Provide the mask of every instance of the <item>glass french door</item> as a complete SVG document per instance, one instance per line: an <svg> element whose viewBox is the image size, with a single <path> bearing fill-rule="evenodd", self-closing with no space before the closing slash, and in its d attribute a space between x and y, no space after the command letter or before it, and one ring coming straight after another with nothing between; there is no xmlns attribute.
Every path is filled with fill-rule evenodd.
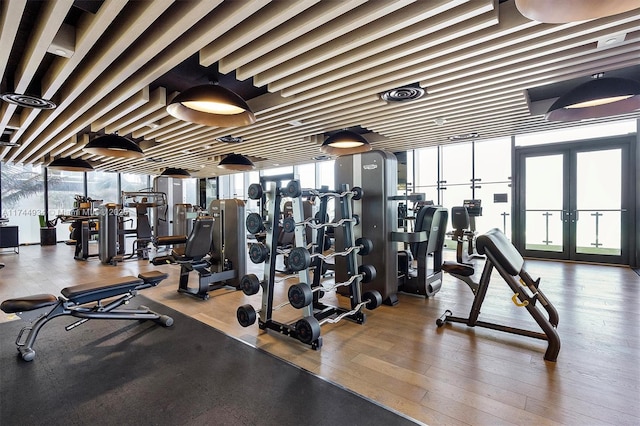
<svg viewBox="0 0 640 426"><path fill-rule="evenodd" d="M619 139L606 141L574 143L516 150L519 197L516 204L517 223L516 228L516 245L525 256L542 258L626 264L628 260L628 235L623 231L629 228L628 194L629 188L628 176L629 144Z"/></svg>

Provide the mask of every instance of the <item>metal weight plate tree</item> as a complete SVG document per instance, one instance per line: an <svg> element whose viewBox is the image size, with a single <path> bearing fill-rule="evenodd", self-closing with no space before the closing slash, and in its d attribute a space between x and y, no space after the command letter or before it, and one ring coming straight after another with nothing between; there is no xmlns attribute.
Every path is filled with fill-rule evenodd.
<svg viewBox="0 0 640 426"><path fill-rule="evenodd" d="M265 194L260 185L255 184L249 187L249 197L253 199L264 198L267 209L266 218L256 214L247 216L247 229L253 234L265 232L265 243L255 243L250 249L250 258L256 263L265 262L264 278L261 282L255 275L251 274L244 277L241 285L246 295L256 294L263 287L262 306L258 312L250 305L244 305L238 308L237 315L240 324L246 327L254 323L259 312L259 325L260 329L271 329L299 340L315 349L321 348L320 326L327 322L336 322L346 317L359 323L364 323L365 317L362 311L363 306L373 309L381 304L381 296L376 293L367 294L367 299L363 302L361 291L361 281L372 277L376 273L373 268L365 266L358 270L355 255L358 251L369 252L372 248L370 242L364 242L363 247L350 245L349 249L339 254L350 258L351 277L348 282L337 284L330 288L325 288L320 285L320 279L327 257L322 254L325 236L324 229L328 224L314 223L312 218L304 218L302 195L321 198L319 217L325 217L328 196L339 196L345 219L337 226L343 227L346 241L353 241L353 227L355 222L350 213L351 199L359 191L349 191L346 185L342 193L324 193L314 190L301 191L299 181L290 181L286 188L278 188L274 183ZM298 273L299 283L289 287L289 302L273 307L273 298L275 279L275 258L278 253L277 246L281 200L283 196L292 198L293 216L283 223L282 232L295 232L296 247L287 251L289 267ZM351 310L325 305L319 302L320 292L328 291L342 285L350 286ZM284 324L274 320L272 315L274 311L289 304L301 310L302 318L296 322ZM311 254L306 243L306 226L313 226L318 230L315 244L310 244ZM310 272L312 268L315 272L312 282Z"/></svg>

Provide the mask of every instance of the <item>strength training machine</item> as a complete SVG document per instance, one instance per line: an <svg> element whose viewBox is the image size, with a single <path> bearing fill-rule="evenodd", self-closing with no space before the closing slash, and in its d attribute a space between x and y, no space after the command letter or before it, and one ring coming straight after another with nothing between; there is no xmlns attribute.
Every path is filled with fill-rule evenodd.
<svg viewBox="0 0 640 426"><path fill-rule="evenodd" d="M149 271L138 275L138 277L128 276L105 282L83 284L64 288L59 297L51 294L40 294L19 298L5 300L0 305L0 309L8 314L16 314L22 318L28 320L31 324L22 328L16 340L17 348L21 357L25 361L32 361L35 357L34 344L40 330L48 321L61 316L72 316L80 319L64 328L68 331L83 324L91 319L103 319L152 320L166 327L170 326L174 323L171 317L157 313L144 306L134 309L117 309L135 297L140 290L156 286L169 275L156 271ZM103 304L102 300L114 298L118 298Z"/></svg>
<svg viewBox="0 0 640 426"><path fill-rule="evenodd" d="M267 206L266 219L256 212L248 215L246 222L248 231L253 234L266 233L265 243L253 243L250 248L250 258L255 263L265 263L262 281L254 274L245 275L241 282L242 291L247 295L257 294L262 287L262 307L257 311L249 304L240 306L237 311L237 317L240 324L245 327L252 325L259 315L258 325L261 330L270 329L299 340L315 349L322 347L321 326L326 323L335 323L345 318L360 324L365 322L366 316L362 311L363 307L374 309L382 303L381 295L376 290L362 294L362 283L375 278L375 269L370 265L363 265L358 268L356 254L365 255L371 252L373 245L370 240L362 238L354 242L353 231L356 221L351 212L352 199L359 200L363 194L360 188L349 189L349 185L343 184L340 191L329 191L326 187L320 190L302 190L298 180L292 180L284 187L280 187L274 182L269 182L269 188L266 192L258 183L249 186L249 199L263 199L263 205ZM299 282L288 288L288 302L273 306L276 266L276 256L280 253L287 256L287 266L297 273ZM315 218L305 218L302 196L320 198L318 218L326 218L328 198L334 198L340 201L341 220L334 223L323 223ZM346 258L349 277L345 282L336 282L332 287L324 287L320 282L325 266L324 261L337 256ZM350 309L326 305L319 300L323 293L339 288L347 288L350 300ZM342 251L324 255L326 227L342 228L343 239ZM273 312L288 305L300 310L303 318L291 323L282 323L273 319ZM295 248L278 251L278 237L280 232L295 233ZM284 219L280 229L279 222L282 197L291 198L292 215ZM316 229L316 242L306 245L306 227ZM313 269L313 280L310 276Z"/></svg>
<svg viewBox="0 0 640 426"><path fill-rule="evenodd" d="M189 236L166 236L156 238L156 245L174 245L170 255L157 257L152 260L153 264L157 265L169 263L181 265L178 292L186 294L207 300L211 291L225 287L233 287L239 291L241 278L246 274L246 235L243 228L244 201L235 199L213 200L210 205L210 216L199 216L194 219L192 229ZM196 287L189 286L189 277L193 270L198 274L198 283Z"/></svg>
<svg viewBox="0 0 640 426"><path fill-rule="evenodd" d="M467 264L446 261L443 265L443 270L466 283L475 295L468 319L454 316L449 309L437 320L437 326L441 327L447 322L454 322L463 323L471 327L477 326L548 341L548 346L544 356L546 361L556 361L560 348L560 340L556 329L559 319L557 310L547 299L539 288L540 278L534 281L524 268L524 260L517 250L499 229L495 228L476 238L476 246L479 253L487 257L479 282L474 282L472 278L475 272L473 267ZM488 289L492 271L494 266L499 273L514 293L512 300L517 306L525 307L543 331L542 333L478 320L479 314ZM537 307L537 301L545 309L546 315Z"/></svg>

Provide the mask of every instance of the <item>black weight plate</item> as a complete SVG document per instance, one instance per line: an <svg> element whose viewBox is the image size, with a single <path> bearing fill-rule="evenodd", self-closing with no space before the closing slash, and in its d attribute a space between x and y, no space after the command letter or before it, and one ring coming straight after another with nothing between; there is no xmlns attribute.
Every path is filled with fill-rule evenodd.
<svg viewBox="0 0 640 426"><path fill-rule="evenodd" d="M365 306L368 310L372 310L378 308L382 303L382 297L380 293L376 290L372 290L364 293L362 298L363 302L369 300Z"/></svg>
<svg viewBox="0 0 640 426"><path fill-rule="evenodd" d="M303 194L302 193L300 182L296 180L291 180L287 185L285 189L285 196L288 197L294 198L298 197Z"/></svg>
<svg viewBox="0 0 640 426"><path fill-rule="evenodd" d="M262 243L251 243L249 251L249 256L251 260L254 264L259 264L264 262L267 258L269 254L269 249Z"/></svg>
<svg viewBox="0 0 640 426"><path fill-rule="evenodd" d="M311 262L311 256L309 252L306 248L302 247L297 247L292 249L288 256L288 267L293 271L300 271L305 269L309 267Z"/></svg>
<svg viewBox="0 0 640 426"><path fill-rule="evenodd" d="M367 264L365 265L361 265L358 269L359 275L360 273L363 277L362 278L362 282L367 283L375 279L376 277L376 270L374 266L372 265Z"/></svg>
<svg viewBox="0 0 640 426"><path fill-rule="evenodd" d="M360 247L358 252L362 257L371 253L373 249L373 242L369 239L365 237L360 237L362 238L358 238L355 242L355 245Z"/></svg>
<svg viewBox="0 0 640 426"><path fill-rule="evenodd" d="M244 276L243 276L240 282L240 286L244 294L249 296L258 293L260 286L260 282L258 278L255 274L249 274Z"/></svg>
<svg viewBox="0 0 640 426"><path fill-rule="evenodd" d="M260 184L254 183L249 185L248 190L248 197L253 200L257 200L262 198L263 192L262 186Z"/></svg>
<svg viewBox="0 0 640 426"><path fill-rule="evenodd" d="M296 322L295 327L298 339L305 344L309 344L318 339L321 331L321 327L318 321L315 317L310 316L299 320Z"/></svg>
<svg viewBox="0 0 640 426"><path fill-rule="evenodd" d="M283 219L283 224L282 226L285 233L291 233L295 231L296 225L295 219L290 216Z"/></svg>
<svg viewBox="0 0 640 426"><path fill-rule="evenodd" d="M256 312L252 305L241 305L237 310L237 319L240 325L244 327L247 327L255 323L257 317Z"/></svg>
<svg viewBox="0 0 640 426"><path fill-rule="evenodd" d="M299 283L291 286L288 291L288 297L289 301L294 308L300 309L312 303L313 299L313 293L308 285L303 283Z"/></svg>
<svg viewBox="0 0 640 426"><path fill-rule="evenodd" d="M263 221L261 216L257 213L250 213L246 219L246 227L249 233L253 234L257 234L264 230L264 226Z"/></svg>

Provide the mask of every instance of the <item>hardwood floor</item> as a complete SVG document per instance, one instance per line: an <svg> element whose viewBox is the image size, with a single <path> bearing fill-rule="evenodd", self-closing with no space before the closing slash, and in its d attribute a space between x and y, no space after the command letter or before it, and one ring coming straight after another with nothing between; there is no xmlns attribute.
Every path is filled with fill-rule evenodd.
<svg viewBox="0 0 640 426"><path fill-rule="evenodd" d="M364 326L345 321L322 326L323 348L315 351L291 338L259 330L257 325L242 328L235 319L236 307L248 302L259 308L261 294L248 297L239 291L223 289L212 292L209 300L204 301L177 293L178 267L173 265L154 266L148 262L131 260L115 266L102 265L95 257L85 262L73 260L73 247L59 244L55 246L23 246L18 254L2 254L0 260L7 265L0 272L0 300L44 292L56 294L66 286L127 275L153 269L168 272L171 276L157 287L143 292L145 296L185 313L240 340L269 352L331 381L427 424L467 425L529 424L640 425L640 277L629 268L528 260L525 267L533 277L542 276L541 288L559 311L562 346L557 363L543 361L546 342L486 329L472 329L458 323L437 329L435 321L447 308L461 316L467 316L472 300L472 293L465 284L447 275L442 290L432 299L399 294L400 303L396 307L383 306L368 313ZM511 293L500 277L495 274L480 318L538 331L537 326L524 309L511 303ZM273 314L278 321L296 320L300 314L288 306ZM286 301L286 287L292 281L279 283L275 304ZM326 303L346 304L346 298L328 293ZM0 313L0 321L12 320L9 316Z"/></svg>

